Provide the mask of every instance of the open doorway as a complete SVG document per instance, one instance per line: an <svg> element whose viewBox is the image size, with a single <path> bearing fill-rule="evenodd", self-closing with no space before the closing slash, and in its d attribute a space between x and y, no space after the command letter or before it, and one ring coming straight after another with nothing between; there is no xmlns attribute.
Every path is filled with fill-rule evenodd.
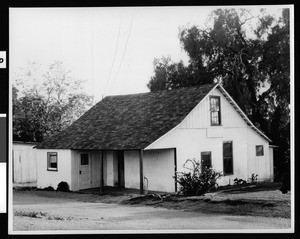
<svg viewBox="0 0 300 239"><path fill-rule="evenodd" d="M124 151L117 151L118 167L118 187L125 187L125 183L124 166Z"/></svg>

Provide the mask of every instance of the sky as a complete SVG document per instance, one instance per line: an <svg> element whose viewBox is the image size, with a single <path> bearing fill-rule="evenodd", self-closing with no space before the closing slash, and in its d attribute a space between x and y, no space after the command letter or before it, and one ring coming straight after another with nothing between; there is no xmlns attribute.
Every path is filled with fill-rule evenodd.
<svg viewBox="0 0 300 239"><path fill-rule="evenodd" d="M200 27L204 27L208 16L211 12L220 7L214 6L196 6L192 7L150 7L144 8L140 7L114 8L99 7L95 8L10 8L10 81L13 82L14 78L26 68L30 62L37 62L37 70L40 74L44 73L49 65L58 60L63 62L64 66L74 78L85 80L84 91L94 96L96 103L104 96L148 92L147 84L153 74L153 59L168 55L174 61L183 60L186 64L189 58L181 47L178 36L179 32L179 27L196 25ZM251 6L250 8L255 11L262 7L267 8L268 13L279 15L281 6L261 6L257 7Z"/></svg>

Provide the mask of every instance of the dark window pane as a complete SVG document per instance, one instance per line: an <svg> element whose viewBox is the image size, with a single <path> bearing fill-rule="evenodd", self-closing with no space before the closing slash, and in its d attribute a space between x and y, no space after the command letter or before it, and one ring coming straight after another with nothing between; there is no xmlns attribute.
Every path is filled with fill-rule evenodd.
<svg viewBox="0 0 300 239"><path fill-rule="evenodd" d="M81 154L81 165L88 165L89 163L88 154Z"/></svg>
<svg viewBox="0 0 300 239"><path fill-rule="evenodd" d="M224 172L225 176L227 174L233 174L233 157L232 146L232 142L224 142L223 145L223 156Z"/></svg>
<svg viewBox="0 0 300 239"><path fill-rule="evenodd" d="M57 153L48 153L47 156L47 160L48 170L57 170Z"/></svg>
<svg viewBox="0 0 300 239"><path fill-rule="evenodd" d="M260 146L256 146L256 156L263 156L264 154L263 145L258 145Z"/></svg>
<svg viewBox="0 0 300 239"><path fill-rule="evenodd" d="M224 158L224 172L225 176L227 174L233 174L233 162L232 158Z"/></svg>
<svg viewBox="0 0 300 239"><path fill-rule="evenodd" d="M51 168L56 168L57 167L57 163L55 162L56 163L51 162L50 165Z"/></svg>
<svg viewBox="0 0 300 239"><path fill-rule="evenodd" d="M205 167L209 167L207 168L211 167L211 152L202 152L201 155L201 167L202 171L203 171Z"/></svg>
<svg viewBox="0 0 300 239"><path fill-rule="evenodd" d="M232 157L232 143L230 142L226 142L228 143L224 143L223 146L223 156L226 157Z"/></svg>

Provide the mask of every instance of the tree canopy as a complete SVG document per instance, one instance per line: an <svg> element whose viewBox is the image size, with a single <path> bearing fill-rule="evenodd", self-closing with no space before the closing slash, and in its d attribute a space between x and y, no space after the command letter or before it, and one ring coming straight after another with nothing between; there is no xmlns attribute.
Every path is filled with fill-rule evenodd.
<svg viewBox="0 0 300 239"><path fill-rule="evenodd" d="M186 87L216 82L220 82L251 120L259 128L272 139L274 145L280 146L275 158L275 166L279 169L288 161L290 130L289 106L290 102L290 40L289 9L283 9L281 15L278 19L269 15L262 9L259 16L254 17L251 11L243 9L217 9L210 14L210 25L203 28L195 26L180 28L179 39L182 47L189 57L187 66L182 62L173 62L169 57L154 60L154 73L147 86L151 91L168 90L180 87ZM257 22L253 26L253 20Z"/></svg>
<svg viewBox="0 0 300 239"><path fill-rule="evenodd" d="M13 140L24 141L41 142L47 137L59 132L67 127L86 111L93 103L93 97L86 94L81 91L83 80L77 80L70 76L70 72L65 69L62 62L56 61L50 65L46 73L41 76L36 76L34 67L39 67L34 63L30 65L29 70L24 70L13 86L12 92L13 104ZM35 79L40 77L43 79Z"/></svg>

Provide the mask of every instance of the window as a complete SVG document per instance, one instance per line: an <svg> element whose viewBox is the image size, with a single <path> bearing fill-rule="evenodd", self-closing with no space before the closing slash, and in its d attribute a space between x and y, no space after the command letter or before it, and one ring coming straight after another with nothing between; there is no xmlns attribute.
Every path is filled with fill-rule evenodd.
<svg viewBox="0 0 300 239"><path fill-rule="evenodd" d="M58 158L57 157L57 153L55 152L48 152L47 155L47 170L51 171L55 171L59 170L57 168L57 162Z"/></svg>
<svg viewBox="0 0 300 239"><path fill-rule="evenodd" d="M81 165L88 165L89 163L89 159L88 154L81 154Z"/></svg>
<svg viewBox="0 0 300 239"><path fill-rule="evenodd" d="M256 156L263 156L264 154L264 150L263 145L259 145L257 146L256 147Z"/></svg>
<svg viewBox="0 0 300 239"><path fill-rule="evenodd" d="M221 114L220 101L220 97L218 96L210 96L210 111L211 121L211 125L221 125Z"/></svg>
<svg viewBox="0 0 300 239"><path fill-rule="evenodd" d="M209 151L205 152L201 152L201 171L203 171L205 167L210 168L212 166L211 163L211 152Z"/></svg>
<svg viewBox="0 0 300 239"><path fill-rule="evenodd" d="M231 141L229 142L223 142L223 167L224 175L229 175L233 174L233 156L232 143Z"/></svg>

